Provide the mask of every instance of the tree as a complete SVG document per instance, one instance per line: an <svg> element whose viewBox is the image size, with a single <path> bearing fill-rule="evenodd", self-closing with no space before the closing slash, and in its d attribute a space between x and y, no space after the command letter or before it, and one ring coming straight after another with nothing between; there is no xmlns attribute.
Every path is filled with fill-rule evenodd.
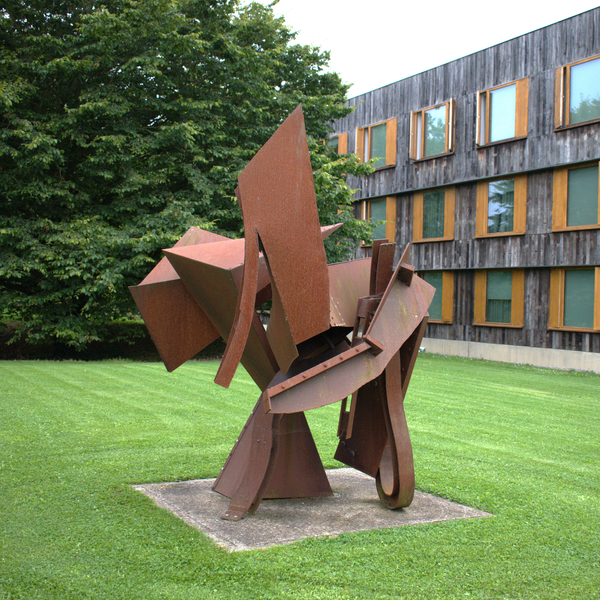
<svg viewBox="0 0 600 600"><path fill-rule="evenodd" d="M316 48L292 44L295 36L269 8L257 4L241 7L236 0L109 0L100 6L89 0L76 3L42 0L8 0L0 10L0 170L0 296L4 320L18 321L31 342L56 339L80 349L105 336L109 323L136 317L126 286L137 283L160 257L161 248L170 247L192 224L234 237L242 233L241 214L234 195L237 174L298 103L303 102L315 171L320 213L326 224L339 212L345 228L327 244L332 256L339 259L361 239L369 238L369 228L352 218L348 205L352 192L344 185L343 173L362 174L369 169L351 157L337 158L320 141L328 136L330 122L350 111L343 103L347 89L336 74L324 72L329 55Z"/></svg>

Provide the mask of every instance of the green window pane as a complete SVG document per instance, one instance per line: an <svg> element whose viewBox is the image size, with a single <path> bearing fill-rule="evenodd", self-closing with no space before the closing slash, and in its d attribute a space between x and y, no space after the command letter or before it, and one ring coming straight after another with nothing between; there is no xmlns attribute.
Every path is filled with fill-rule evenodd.
<svg viewBox="0 0 600 600"><path fill-rule="evenodd" d="M385 160L386 154L386 124L385 123L375 126L370 129L371 135L371 144L369 158L379 158L375 163L375 168L385 166L386 162Z"/></svg>
<svg viewBox="0 0 600 600"><path fill-rule="evenodd" d="M514 230L514 179L511 179L488 183L488 233L495 233L510 232Z"/></svg>
<svg viewBox="0 0 600 600"><path fill-rule="evenodd" d="M369 202L370 221L385 221L386 217L386 200L385 198L382 199ZM385 222L383 222L374 229L373 235L373 239L385 239Z"/></svg>
<svg viewBox="0 0 600 600"><path fill-rule="evenodd" d="M493 323L511 323L512 276L511 271L492 271L487 273L487 283L486 288L487 292L486 301L486 322Z"/></svg>
<svg viewBox="0 0 600 600"><path fill-rule="evenodd" d="M336 152L338 152L339 137L333 137L328 139L327 144L328 147L333 149Z"/></svg>
<svg viewBox="0 0 600 600"><path fill-rule="evenodd" d="M428 310L431 320L442 320L442 298L443 276L443 272L428 272L423 275L424 280L437 289Z"/></svg>
<svg viewBox="0 0 600 600"><path fill-rule="evenodd" d="M423 202L423 239L444 237L445 194L445 190L438 190L424 193Z"/></svg>
<svg viewBox="0 0 600 600"><path fill-rule="evenodd" d="M424 112L425 125L424 132L424 149L423 156L426 157L445 153L446 114L446 106L444 105L439 107L428 110Z"/></svg>
<svg viewBox="0 0 600 600"><path fill-rule="evenodd" d="M516 84L512 84L492 91L490 93L490 142L492 142L515 137L516 111Z"/></svg>
<svg viewBox="0 0 600 600"><path fill-rule="evenodd" d="M568 175L567 226L593 225L598 223L598 186L599 182L598 171L598 165L574 169L569 169Z"/></svg>
<svg viewBox="0 0 600 600"><path fill-rule="evenodd" d="M564 312L563 325L569 327L594 328L594 303L595 269L582 269L580 270L569 270L565 271Z"/></svg>
<svg viewBox="0 0 600 600"><path fill-rule="evenodd" d="M570 107L569 122L574 124L594 119L600 118L600 59L596 59L570 67Z"/></svg>

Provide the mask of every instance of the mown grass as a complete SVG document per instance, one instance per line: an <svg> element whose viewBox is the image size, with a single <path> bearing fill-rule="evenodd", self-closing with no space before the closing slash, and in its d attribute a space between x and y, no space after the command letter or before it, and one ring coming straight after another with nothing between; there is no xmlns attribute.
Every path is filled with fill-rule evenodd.
<svg viewBox="0 0 600 600"><path fill-rule="evenodd" d="M229 554L128 486L133 483L168 481L216 476L257 397L257 389L245 373L238 373L229 391L211 383L218 363L193 362L168 375L161 364L125 362L0 362L0 541L0 599L277 599L281 598L316 599L600 599L600 376L421 354L417 363L406 403L415 456L418 488L491 512L492 518L449 522L307 540L289 546ZM338 466L333 459L338 406L331 406L307 414L326 467Z"/></svg>

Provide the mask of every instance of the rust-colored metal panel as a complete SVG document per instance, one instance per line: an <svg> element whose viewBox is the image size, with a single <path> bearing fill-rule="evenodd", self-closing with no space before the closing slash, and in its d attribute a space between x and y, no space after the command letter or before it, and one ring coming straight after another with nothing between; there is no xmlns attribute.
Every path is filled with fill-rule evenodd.
<svg viewBox="0 0 600 600"><path fill-rule="evenodd" d="M278 452L271 458L274 462L270 479L264 490L263 498L298 498L331 495L332 491L305 417L303 413L296 413L283 416L278 430L269 435L277 435ZM262 401L259 400L242 431L212 489L228 498L233 498L248 467L252 442L252 434L257 410L262 412Z"/></svg>
<svg viewBox="0 0 600 600"><path fill-rule="evenodd" d="M339 461L368 475L375 477L378 472L387 438L387 433L383 410L384 378L380 376L358 389L356 396L352 403L353 413L350 417L353 423L350 435L340 439L334 458Z"/></svg>
<svg viewBox="0 0 600 600"><path fill-rule="evenodd" d="M179 278L166 281L129 287L135 302L143 317L151 337L167 369L170 373L218 338L219 334L197 302L193 298Z"/></svg>
<svg viewBox="0 0 600 600"><path fill-rule="evenodd" d="M163 258L140 284L129 289L150 333L152 339L168 371L172 371L191 358L212 342L218 339L219 335L199 305L191 296L166 258ZM203 244L228 239L192 226L175 245L176 248L199 244Z"/></svg>
<svg viewBox="0 0 600 600"><path fill-rule="evenodd" d="M226 237L204 230L192 226L180 239L173 247L176 248L229 240ZM159 262L139 285L143 285L171 280L180 278L166 258L162 258Z"/></svg>
<svg viewBox="0 0 600 600"><path fill-rule="evenodd" d="M272 295L272 303L271 312L266 334L271 348L275 356L279 370L284 373L287 373L291 365L298 357L298 352L297 347L283 303L278 287L272 283L271 285ZM269 273L273 282L273 278L269 268Z"/></svg>
<svg viewBox="0 0 600 600"><path fill-rule="evenodd" d="M407 506L412 502L415 486L414 467L412 449L403 405L404 395L402 387L400 353L398 352L389 362L386 368L384 377L385 389L383 409L388 436L377 478L377 488L382 504L388 508L395 509Z"/></svg>
<svg viewBox="0 0 600 600"><path fill-rule="evenodd" d="M330 323L331 326L344 326L353 327L355 319L358 300L362 297L369 295L369 281L371 265L371 258L369 258L342 263L329 264Z"/></svg>
<svg viewBox="0 0 600 600"><path fill-rule="evenodd" d="M225 242L168 250L165 254L194 298L201 306L215 328L224 340L228 339L234 318L237 304L238 286L243 268L243 264L238 264L235 256L236 244ZM254 310L252 316L253 321L241 362L262 391L274 377L276 372L263 328ZM262 278L264 285L268 285L268 277L265 269ZM243 252L243 245L238 246Z"/></svg>
<svg viewBox="0 0 600 600"><path fill-rule="evenodd" d="M373 292L374 295L378 295L384 293L393 275L394 271L393 263L396 244L394 243L380 244L377 260L377 266L375 282L375 288Z"/></svg>
<svg viewBox="0 0 600 600"><path fill-rule="evenodd" d="M424 318L434 293L434 288L418 277L414 277L411 287L407 286L394 277L387 289L362 343L321 364L304 377L297 375L282 383L267 389L266 394L271 411L277 413L300 412L342 400L367 383L380 375L389 361ZM376 355L364 349L369 349L375 343L379 353Z"/></svg>
<svg viewBox="0 0 600 600"><path fill-rule="evenodd" d="M241 355L249 331L256 290L257 264L259 241L268 260L272 278L273 296L277 290L293 341L297 344L327 329L329 322L329 289L326 259L319 225L311 166L302 111L300 105L286 120L250 162L238 178L239 186L237 193L244 220L246 250L243 281L231 334L216 381L225 387L229 384ZM289 360L289 342L284 341L274 345L273 349L281 366L285 367ZM280 358L276 355L279 345L287 351Z"/></svg>
<svg viewBox="0 0 600 600"><path fill-rule="evenodd" d="M289 415L282 415L279 430L275 434L279 436L278 445L278 450L271 478L265 490L264 498L289 498L318 497L333 494L304 413L294 413Z"/></svg>
<svg viewBox="0 0 600 600"><path fill-rule="evenodd" d="M371 251L371 260L372 258L370 276L369 295L375 295L376 285L377 272L379 260L379 250L380 246L384 244L389 243L389 239L379 239L373 241Z"/></svg>
<svg viewBox="0 0 600 600"><path fill-rule="evenodd" d="M278 437L273 435L273 430L278 428L282 416L267 414L259 410L254 413L252 426L247 429L250 439L247 467L241 475L237 488L226 511L221 517L226 520L238 521L243 518L247 512L254 512L261 501L271 476L274 464L274 458L278 450L277 445Z"/></svg>

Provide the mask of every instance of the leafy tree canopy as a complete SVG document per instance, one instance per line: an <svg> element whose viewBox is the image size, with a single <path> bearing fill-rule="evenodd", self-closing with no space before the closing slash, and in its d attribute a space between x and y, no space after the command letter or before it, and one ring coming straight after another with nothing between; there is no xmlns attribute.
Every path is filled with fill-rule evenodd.
<svg viewBox="0 0 600 600"><path fill-rule="evenodd" d="M136 317L126 286L137 283L160 257L160 248L170 247L193 224L235 237L242 234L241 214L233 193L238 173L298 103L303 102L322 223L343 221L346 227L328 243L329 259L342 260L359 240L370 237L369 227L352 217L349 204L352 193L344 184L343 173L364 174L369 168L352 158L333 155L321 141L329 134L328 123L350 111L343 104L347 90L337 74L324 72L329 56L317 48L294 44L294 35L270 8L257 4L243 6L236 0L107 0L100 5L93 1L7 0L0 10L0 293L4 320L18 321L31 340L57 339L80 349L104 336L109 323Z"/></svg>

